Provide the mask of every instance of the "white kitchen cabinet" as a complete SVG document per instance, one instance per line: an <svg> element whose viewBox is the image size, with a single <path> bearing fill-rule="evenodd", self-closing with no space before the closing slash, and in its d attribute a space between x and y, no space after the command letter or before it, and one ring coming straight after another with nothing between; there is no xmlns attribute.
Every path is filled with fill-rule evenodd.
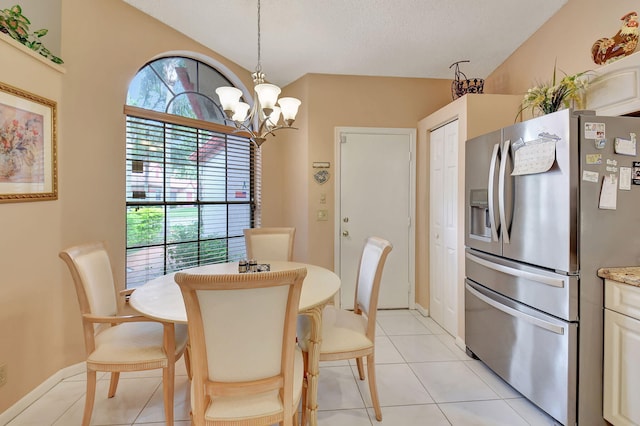
<svg viewBox="0 0 640 426"><path fill-rule="evenodd" d="M431 316L456 339L457 346L464 347L464 204L464 166L466 140L514 123L519 110L521 95L468 94L459 98L418 122L416 253L429 253L427 259L416 259L416 307L423 313Z"/></svg>
<svg viewBox="0 0 640 426"><path fill-rule="evenodd" d="M640 406L639 402L640 391L640 287L606 279L605 285L604 379L604 393L603 410L605 419L615 425L640 425Z"/></svg>

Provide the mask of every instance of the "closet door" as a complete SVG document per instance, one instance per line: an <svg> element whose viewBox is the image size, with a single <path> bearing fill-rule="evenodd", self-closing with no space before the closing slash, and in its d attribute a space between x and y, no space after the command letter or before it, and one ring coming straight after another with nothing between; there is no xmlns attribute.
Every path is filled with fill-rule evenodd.
<svg viewBox="0 0 640 426"><path fill-rule="evenodd" d="M458 242L458 193L459 189L458 172L458 121L456 120L432 131L430 137L430 233L429 237L430 245L430 281L429 285L430 303L429 308L430 316L449 333L455 336L457 331Z"/></svg>

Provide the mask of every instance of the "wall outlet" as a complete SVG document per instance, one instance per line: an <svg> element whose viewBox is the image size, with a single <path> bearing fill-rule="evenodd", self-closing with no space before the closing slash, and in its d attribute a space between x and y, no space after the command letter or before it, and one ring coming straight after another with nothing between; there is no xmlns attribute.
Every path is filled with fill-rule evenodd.
<svg viewBox="0 0 640 426"><path fill-rule="evenodd" d="M7 366L6 364L2 364L1 366L0 364L0 386L2 386L6 384L7 382Z"/></svg>

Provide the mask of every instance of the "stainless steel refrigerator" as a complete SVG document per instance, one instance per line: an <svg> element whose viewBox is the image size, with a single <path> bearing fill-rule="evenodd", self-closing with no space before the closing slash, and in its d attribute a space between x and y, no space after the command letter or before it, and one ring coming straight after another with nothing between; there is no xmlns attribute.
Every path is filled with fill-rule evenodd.
<svg viewBox="0 0 640 426"><path fill-rule="evenodd" d="M603 313L604 286L596 271L602 267L640 265L640 161L636 149L636 135L640 136L640 118L597 116L591 113L562 110L466 141L465 270L465 342L469 354L477 357L527 398L564 425L605 425L602 414Z"/></svg>

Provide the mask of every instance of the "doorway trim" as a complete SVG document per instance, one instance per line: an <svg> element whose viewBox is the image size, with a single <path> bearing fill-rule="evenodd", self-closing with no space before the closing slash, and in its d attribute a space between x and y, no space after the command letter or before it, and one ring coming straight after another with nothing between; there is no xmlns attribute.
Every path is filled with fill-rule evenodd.
<svg viewBox="0 0 640 426"><path fill-rule="evenodd" d="M408 264L408 276L409 282L408 305L409 309L415 309L415 292L416 288L415 277L415 245L416 237L415 233L416 215L416 150L417 128L387 128L365 127L335 127L335 144L334 148L335 156L335 184L334 227L334 271L340 271L341 261L340 243L341 239L340 231L341 227L340 221L341 205L341 147L342 135L352 133L361 134L365 133L381 135L390 134L408 136L410 141L410 151L409 206L410 220L408 232L408 251L409 255ZM336 306L340 306L339 294L338 292L335 300Z"/></svg>

